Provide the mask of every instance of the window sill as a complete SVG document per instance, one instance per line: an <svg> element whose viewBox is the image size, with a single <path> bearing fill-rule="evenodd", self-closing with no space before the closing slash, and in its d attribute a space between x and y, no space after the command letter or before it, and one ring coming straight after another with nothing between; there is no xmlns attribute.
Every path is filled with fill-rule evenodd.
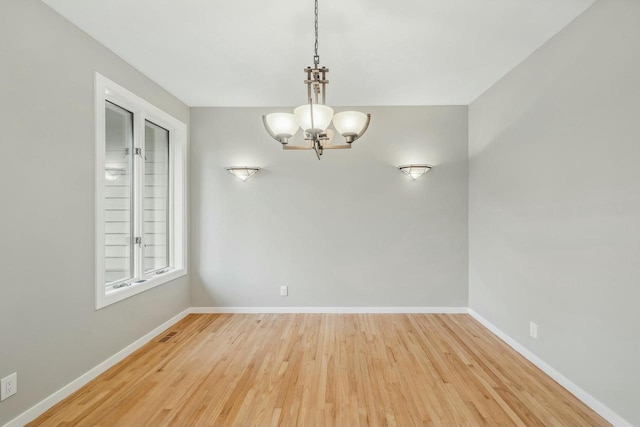
<svg viewBox="0 0 640 427"><path fill-rule="evenodd" d="M100 309L138 294L166 283L174 280L187 274L186 269L173 269L155 277L148 279L141 283L135 283L129 286L123 288L107 290L105 287L102 294L98 293L96 296L96 310Z"/></svg>

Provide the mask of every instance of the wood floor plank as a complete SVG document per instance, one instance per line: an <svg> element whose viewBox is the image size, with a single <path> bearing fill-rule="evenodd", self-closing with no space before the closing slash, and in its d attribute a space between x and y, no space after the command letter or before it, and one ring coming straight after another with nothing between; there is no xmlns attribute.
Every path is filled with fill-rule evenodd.
<svg viewBox="0 0 640 427"><path fill-rule="evenodd" d="M401 314L199 314L190 315L32 422L29 426L177 426L181 427L200 426L362 426L608 426L607 422L468 315Z"/></svg>

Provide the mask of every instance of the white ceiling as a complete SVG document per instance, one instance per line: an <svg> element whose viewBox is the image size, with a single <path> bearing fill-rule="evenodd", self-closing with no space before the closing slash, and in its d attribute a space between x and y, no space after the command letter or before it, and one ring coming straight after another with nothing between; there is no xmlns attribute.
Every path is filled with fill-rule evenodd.
<svg viewBox="0 0 640 427"><path fill-rule="evenodd" d="M591 5L595 0L319 0L321 64L330 69L327 103L334 106L357 105L467 105ZM44 0L47 4L190 106L290 106L304 103L306 96L303 68L313 63L313 0Z"/></svg>

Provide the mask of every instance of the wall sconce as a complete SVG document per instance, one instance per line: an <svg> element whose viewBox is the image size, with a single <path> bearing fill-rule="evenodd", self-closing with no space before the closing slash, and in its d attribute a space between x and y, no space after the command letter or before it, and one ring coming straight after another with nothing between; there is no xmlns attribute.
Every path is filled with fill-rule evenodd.
<svg viewBox="0 0 640 427"><path fill-rule="evenodd" d="M226 168L227 171L243 181L244 182L259 171L260 169L259 167L239 166L231 166Z"/></svg>
<svg viewBox="0 0 640 427"><path fill-rule="evenodd" d="M403 165L398 167L398 169L410 177L414 180L418 179L433 167L433 166L426 164L413 164L409 165Z"/></svg>

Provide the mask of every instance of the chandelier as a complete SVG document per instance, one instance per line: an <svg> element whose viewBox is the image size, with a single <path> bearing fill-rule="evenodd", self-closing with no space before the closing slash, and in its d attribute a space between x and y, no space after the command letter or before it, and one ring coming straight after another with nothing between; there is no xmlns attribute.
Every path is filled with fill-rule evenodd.
<svg viewBox="0 0 640 427"><path fill-rule="evenodd" d="M305 68L306 78L304 82L307 87L307 103L295 108L293 113L274 113L262 116L264 125L271 137L282 144L284 150L314 150L319 160L325 149L350 149L352 143L361 137L366 131L370 122L371 115L356 111L346 111L334 114L333 109L326 105L326 87L329 82L327 78L328 68L319 66L318 43L318 0L315 0L315 53L313 59L314 66ZM300 127L303 131L306 145L289 145L289 139L296 134ZM335 130L328 128L332 122L336 131L344 137L346 144L337 145L332 143Z"/></svg>

